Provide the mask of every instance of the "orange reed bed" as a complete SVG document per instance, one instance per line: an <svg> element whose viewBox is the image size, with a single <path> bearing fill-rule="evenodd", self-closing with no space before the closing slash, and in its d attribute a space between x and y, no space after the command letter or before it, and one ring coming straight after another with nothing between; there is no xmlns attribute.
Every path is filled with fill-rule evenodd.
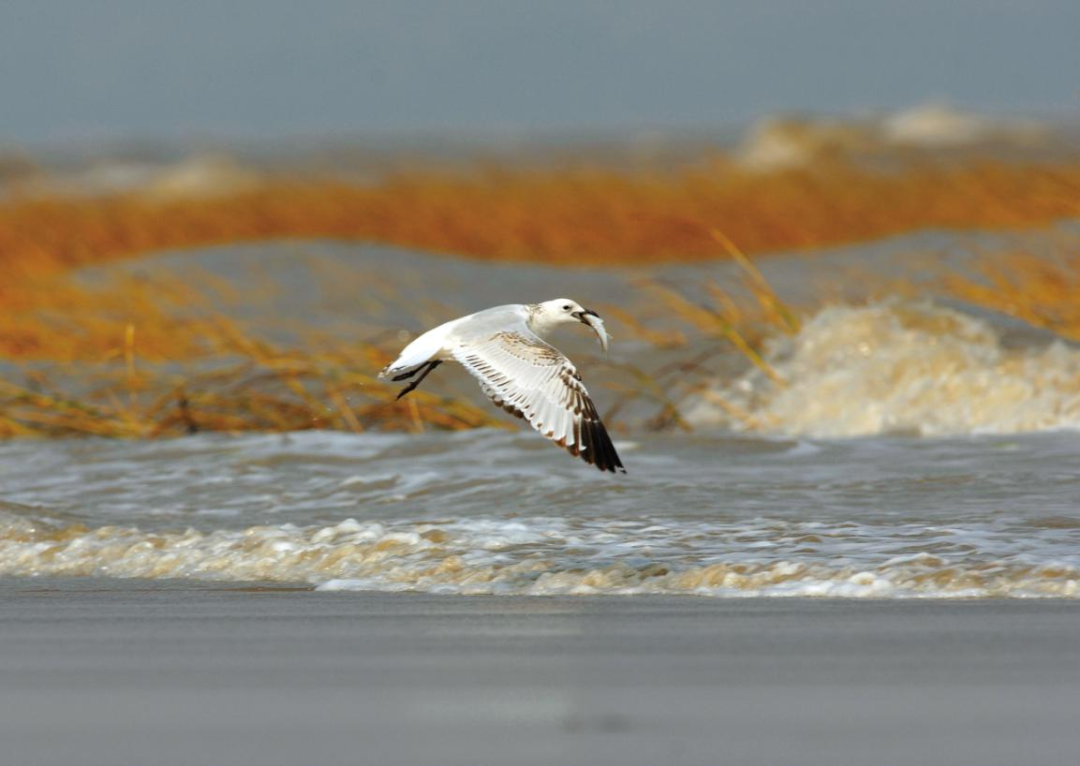
<svg viewBox="0 0 1080 766"><path fill-rule="evenodd" d="M948 273L941 276L941 284L945 292L972 303L1011 315L1033 325L1045 328L1071 340L1080 340L1080 240L1063 237L1049 256L1010 251L985 255L975 263L974 273Z"/></svg>
<svg viewBox="0 0 1080 766"><path fill-rule="evenodd" d="M252 337L224 316L208 314L195 325L176 322L175 338L198 334L197 348L176 347L174 360L196 350L205 363L157 364L164 347L146 357L147 344L168 339L167 328L156 328L148 338L132 323L116 338L97 333L91 340L116 344L97 360L82 356L66 364L49 363L10 368L0 379L0 437L94 435L116 437L147 437L211 431L261 431L282 432L311 429L328 429L358 432L372 429L421 431L427 428L450 430L503 426L494 409L420 390L400 402L393 397L398 388L378 380L374 375L393 355L371 342L318 342L291 349Z"/></svg>
<svg viewBox="0 0 1080 766"><path fill-rule="evenodd" d="M0 293L18 283L19 275L138 255L150 251L272 238L333 238L374 241L480 258L572 264L624 264L726 257L710 232L718 229L750 255L872 239L925 227L994 229L1030 227L1080 215L1080 164L1014 164L987 161L962 165L915 163L895 172L874 171L843 163L820 163L810 168L763 174L749 173L718 159L676 171L567 168L549 170L488 168L452 173L417 171L392 175L368 186L327 180L270 180L256 189L203 198L161 199L133 194L107 197L15 198L0 205L0 264L7 277L0 285Z"/></svg>
<svg viewBox="0 0 1080 766"><path fill-rule="evenodd" d="M334 428L465 428L498 423L488 410L426 394L399 403L372 376L391 352L379 342L357 342L345 350L321 343L298 349L276 349L252 340L200 302L204 290L182 285L150 285L128 278L97 289L69 282L61 272L73 267L160 250L272 238L334 238L368 240L483 258L574 264L626 264L730 257L869 239L925 227L994 229L1036 226L1080 214L1080 164L915 164L888 174L836 162L769 174L750 174L717 160L677 171L477 169L469 173L404 172L367 186L324 180L270 181L253 190L204 198L164 199L147 196L11 198L0 206L0 358L60 362L76 366L52 382L27 369L0 379L0 436L70 434L151 435L203 430ZM1022 254L988 261L976 277L943 277L943 286L951 293L1079 338L1075 248L1065 247L1055 262ZM680 316L729 342L753 363L761 365L752 331L762 322L790 332L794 316L760 284L758 312L734 306L727 295L716 295L718 309L711 314L673 295L665 297ZM220 360L224 366L213 373L182 367L171 373L156 365L200 358ZM640 387L665 395L666 384L643 373ZM77 397L65 392L65 376L82 384ZM668 407L664 418L677 421L677 411ZM90 382L87 361L98 365Z"/></svg>

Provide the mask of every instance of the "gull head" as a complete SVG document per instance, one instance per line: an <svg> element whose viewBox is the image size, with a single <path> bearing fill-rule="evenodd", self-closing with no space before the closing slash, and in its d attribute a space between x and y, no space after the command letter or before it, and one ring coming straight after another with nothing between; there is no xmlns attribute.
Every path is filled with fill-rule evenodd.
<svg viewBox="0 0 1080 766"><path fill-rule="evenodd" d="M604 351L608 351L609 336L601 319L597 313L591 310L583 308L580 304L570 299L555 299L538 304L532 318L533 330L541 334L563 324L585 324L595 332Z"/></svg>

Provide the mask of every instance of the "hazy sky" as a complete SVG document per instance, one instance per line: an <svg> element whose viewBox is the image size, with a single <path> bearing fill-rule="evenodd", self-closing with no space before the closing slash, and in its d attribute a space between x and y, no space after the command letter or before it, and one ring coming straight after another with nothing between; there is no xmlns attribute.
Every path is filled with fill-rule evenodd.
<svg viewBox="0 0 1080 766"><path fill-rule="evenodd" d="M737 122L776 110L846 111L866 107L898 107L938 98L980 109L1051 112L1075 117L1080 109L1080 0L649 0L385 0L167 0L0 0L0 142L127 137L345 135L372 132L450 133L700 127Z"/></svg>

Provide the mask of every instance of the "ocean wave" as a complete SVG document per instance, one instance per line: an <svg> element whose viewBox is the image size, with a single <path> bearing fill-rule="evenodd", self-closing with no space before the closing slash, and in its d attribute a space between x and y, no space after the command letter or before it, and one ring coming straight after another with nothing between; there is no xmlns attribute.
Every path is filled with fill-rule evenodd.
<svg viewBox="0 0 1080 766"><path fill-rule="evenodd" d="M1005 525L974 524L966 528L917 525L796 522L763 518L726 524L655 519L629 521L538 518L508 520L490 517L451 521L361 522L352 519L330 526L258 526L235 530L147 532L133 527L98 527L35 521L13 514L0 516L0 574L8 576L99 576L127 578L308 583L322 590L419 591L437 593L526 595L679 594L720 597L787 596L905 598L1080 597L1080 560L1075 554L1080 531L1073 526L1042 525L1018 531Z"/></svg>
<svg viewBox="0 0 1080 766"><path fill-rule="evenodd" d="M981 147L985 149L1031 149L1047 145L1056 135L1050 124L1030 119L1007 118L958 109L947 104L931 102L889 114L866 116L861 118L827 117L771 116L758 121L749 130L733 156L739 164L750 170L771 171L805 166L822 159L840 157L882 157L898 151L913 149L957 149Z"/></svg>
<svg viewBox="0 0 1080 766"><path fill-rule="evenodd" d="M861 307L837 306L824 309L808 320L795 336L774 339L764 357L781 380L780 384L756 369L729 385L719 385L697 397L685 414L694 425L720 425L737 429L794 436L843 437L888 434L913 434L931 436L1017 433L1050 430L1080 430L1080 351L1058 340L1038 347L1011 348L1003 342L1002 333L986 320L927 302L890 301Z"/></svg>

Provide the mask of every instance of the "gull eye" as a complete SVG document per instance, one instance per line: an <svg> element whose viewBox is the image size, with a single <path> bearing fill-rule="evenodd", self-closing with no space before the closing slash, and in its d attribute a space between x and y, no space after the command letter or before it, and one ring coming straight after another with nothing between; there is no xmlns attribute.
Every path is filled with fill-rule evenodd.
<svg viewBox="0 0 1080 766"><path fill-rule="evenodd" d="M569 311L571 310L571 306L569 305L565 305L561 308L565 311Z"/></svg>

